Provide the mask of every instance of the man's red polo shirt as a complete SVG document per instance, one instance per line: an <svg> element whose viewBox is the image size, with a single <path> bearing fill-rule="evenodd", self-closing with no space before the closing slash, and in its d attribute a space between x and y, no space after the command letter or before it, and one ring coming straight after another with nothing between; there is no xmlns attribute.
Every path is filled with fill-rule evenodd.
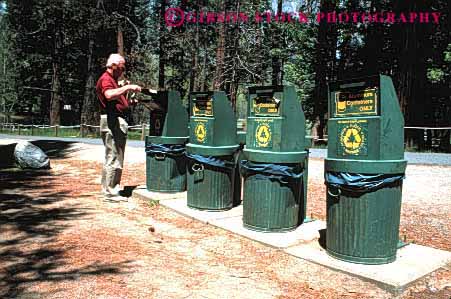
<svg viewBox="0 0 451 299"><path fill-rule="evenodd" d="M96 87L96 93L99 100L101 114L113 113L116 114L122 114L128 110L129 106L128 102L124 94L117 98L108 101L105 97L105 91L110 89L114 89L119 88L117 81L113 78L111 74L105 71L102 75L97 82Z"/></svg>

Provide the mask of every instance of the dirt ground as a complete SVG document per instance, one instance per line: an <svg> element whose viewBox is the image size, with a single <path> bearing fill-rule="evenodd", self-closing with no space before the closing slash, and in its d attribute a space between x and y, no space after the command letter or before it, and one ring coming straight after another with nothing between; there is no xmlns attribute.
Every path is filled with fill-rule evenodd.
<svg viewBox="0 0 451 299"><path fill-rule="evenodd" d="M280 251L184 217L153 203L134 201L119 204L103 202L99 192L102 146L83 146L56 150L52 156L50 171L26 171L14 169L0 169L0 298L222 298L398 298L402 299L425 298L451 298L451 264L420 280L397 297L368 282L288 255ZM407 241L451 251L451 167L425 166L408 166L407 178L404 185L400 235L406 235ZM325 219L324 187L322 173L323 161L312 159L309 168L309 214L316 218ZM126 187L145 184L145 165L143 149L127 148L123 182Z"/></svg>

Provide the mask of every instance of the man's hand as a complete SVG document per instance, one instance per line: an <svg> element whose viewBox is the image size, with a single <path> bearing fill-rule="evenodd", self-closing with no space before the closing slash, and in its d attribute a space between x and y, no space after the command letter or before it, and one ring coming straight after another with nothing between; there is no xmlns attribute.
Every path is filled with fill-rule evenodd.
<svg viewBox="0 0 451 299"><path fill-rule="evenodd" d="M135 92L141 92L142 88L138 85L133 84L129 84L125 86L128 88L128 91L132 91L131 96L129 98L129 103L133 105L135 105L139 102L138 99L135 98L136 94Z"/></svg>
<svg viewBox="0 0 451 299"><path fill-rule="evenodd" d="M129 85L131 82L127 80L121 80L119 81L118 82L118 86L121 87L126 86L124 85Z"/></svg>
<svg viewBox="0 0 451 299"><path fill-rule="evenodd" d="M131 84L130 85L126 85L126 86L128 89L129 90L136 92L141 92L141 88L142 89L139 85Z"/></svg>
<svg viewBox="0 0 451 299"><path fill-rule="evenodd" d="M139 85L131 84L129 85L125 85L125 86L114 89L112 89L106 90L104 94L106 99L109 100L113 100L130 91L137 92L141 92L141 88Z"/></svg>

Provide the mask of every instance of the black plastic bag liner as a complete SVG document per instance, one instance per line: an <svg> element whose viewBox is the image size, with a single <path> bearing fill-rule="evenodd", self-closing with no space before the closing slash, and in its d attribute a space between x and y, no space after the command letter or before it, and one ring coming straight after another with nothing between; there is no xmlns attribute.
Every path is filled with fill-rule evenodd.
<svg viewBox="0 0 451 299"><path fill-rule="evenodd" d="M289 183L290 181L297 180L303 177L303 169L298 165L291 166L265 163L254 163L245 159L240 162L240 172L244 178L252 176L256 179L268 179L278 181L285 184Z"/></svg>
<svg viewBox="0 0 451 299"><path fill-rule="evenodd" d="M347 192L357 194L361 194L373 192L383 188L390 187L398 186L406 176L403 174L361 174L341 172L325 172L325 182L327 186L331 186Z"/></svg>
<svg viewBox="0 0 451 299"><path fill-rule="evenodd" d="M194 154L186 153L186 156L191 159L199 163L223 169L230 170L234 169L235 167L235 163L225 160L221 159L211 156L206 156Z"/></svg>
<svg viewBox="0 0 451 299"><path fill-rule="evenodd" d="M147 145L146 146L146 153L153 154L164 154L170 156L183 156L185 152L185 145L181 144L157 144L151 143Z"/></svg>

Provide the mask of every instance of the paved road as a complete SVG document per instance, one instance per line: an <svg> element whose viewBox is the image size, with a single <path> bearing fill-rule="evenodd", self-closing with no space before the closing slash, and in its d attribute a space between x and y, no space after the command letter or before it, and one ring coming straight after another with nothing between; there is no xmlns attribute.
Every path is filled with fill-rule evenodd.
<svg viewBox="0 0 451 299"><path fill-rule="evenodd" d="M451 154L435 153L425 153L405 152L405 157L409 164L425 164L436 165L451 166ZM310 156L318 158L325 158L327 154L327 149L310 149Z"/></svg>
<svg viewBox="0 0 451 299"><path fill-rule="evenodd" d="M56 137L34 136L12 135L4 134L0 134L0 139L10 139L33 140L54 140L68 142L75 142L88 144L101 145L103 144L101 139L89 138L75 138L71 137L71 138ZM128 140L127 145L134 147L144 147L144 142L142 141Z"/></svg>
<svg viewBox="0 0 451 299"><path fill-rule="evenodd" d="M451 154L433 153L422 153L406 152L405 157L409 164L423 164L438 165L451 166ZM102 143L101 139L83 138L64 138L52 137L30 136L8 135L4 134L0 134L0 139L12 139L35 140L54 140L69 142L76 142L88 144L101 145ZM325 158L327 153L326 154L326 149L310 149L310 156L317 158ZM144 141L128 140L126 145L133 147L140 147L144 148Z"/></svg>

